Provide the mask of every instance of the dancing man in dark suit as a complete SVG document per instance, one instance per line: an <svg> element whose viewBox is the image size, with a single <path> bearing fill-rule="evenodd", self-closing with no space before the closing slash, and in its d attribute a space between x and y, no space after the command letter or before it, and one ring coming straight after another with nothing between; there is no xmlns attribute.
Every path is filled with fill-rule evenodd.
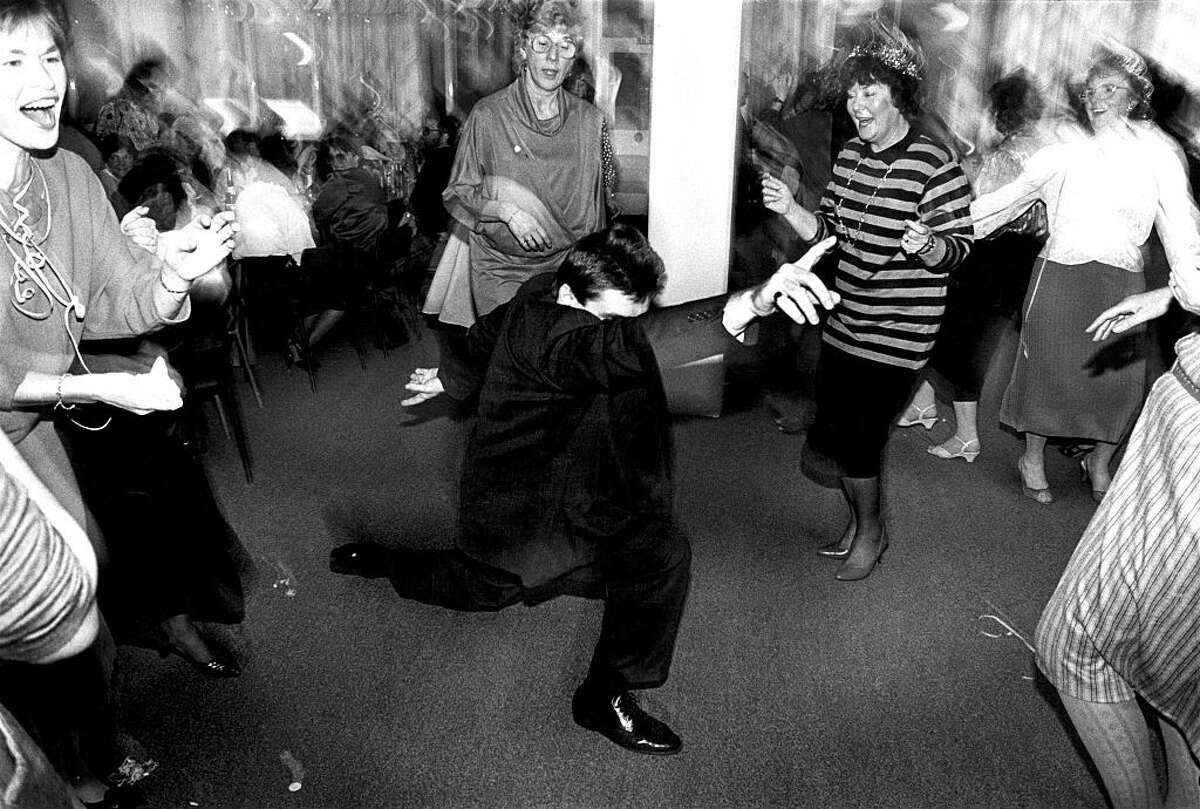
<svg viewBox="0 0 1200 809"><path fill-rule="evenodd" d="M826 240L755 288L724 296L648 311L664 280L662 261L636 229L617 224L579 240L557 272L526 281L514 299L478 321L469 332L463 357L444 357L440 368L414 370L403 405L412 406L443 393L460 400L478 396L477 418L468 441L461 488L459 544L455 550L394 550L362 541L334 549L330 564L334 572L388 578L403 597L461 610L496 610L518 603L536 603L561 594L588 595L606 601L601 630L586 680L574 693L574 721L633 751L668 755L682 748L678 735L639 707L629 690L660 686L667 677L690 580L690 544L672 521L670 418L660 372L725 351L744 338L753 321L780 309L798 322L817 323L817 307L831 308L838 300L810 270L834 240Z"/></svg>

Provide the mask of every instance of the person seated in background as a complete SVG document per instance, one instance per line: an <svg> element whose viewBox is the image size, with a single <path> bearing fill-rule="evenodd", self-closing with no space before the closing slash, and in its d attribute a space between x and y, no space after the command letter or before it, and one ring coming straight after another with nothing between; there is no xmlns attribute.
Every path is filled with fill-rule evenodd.
<svg viewBox="0 0 1200 809"><path fill-rule="evenodd" d="M117 201L118 187L121 181L131 169L137 158L137 152L128 138L114 132L101 139L99 146L104 165L103 169L98 176L115 210L120 206Z"/></svg>
<svg viewBox="0 0 1200 809"><path fill-rule="evenodd" d="M97 114L94 129L95 138L102 141L108 134L115 133L128 138L138 152L161 145L164 127L162 116L165 110L165 89L169 82L170 65L164 57L152 56L141 59L130 69L120 90L101 107Z"/></svg>
<svg viewBox="0 0 1200 809"><path fill-rule="evenodd" d="M217 181L215 191L219 199L228 201L236 214L240 229L233 257L236 261L251 258L271 258L281 262L288 257L298 264L304 250L315 246L313 224L306 198L292 178L262 157L257 135L247 130L236 130L227 136L228 161Z"/></svg>
<svg viewBox="0 0 1200 809"><path fill-rule="evenodd" d="M478 320L467 335L464 356L443 355L440 368L417 368L406 387L413 395L401 403L409 407L445 393L458 400L477 397L477 418L467 444L462 481L458 548L450 550L393 550L365 541L334 548L329 565L334 572L371 577L388 576L400 596L460 610L497 610L523 602L531 604L569 593L604 598L606 610L588 676L575 693L572 706L575 722L634 752L663 755L678 752L682 744L675 732L640 708L629 690L659 686L666 681L690 580L690 545L672 517L669 415L661 371L725 351L742 339L753 321L781 309L796 321L818 322L817 307L832 308L837 301L810 269L834 241L828 238L751 290L648 312L665 279L662 261L637 229L619 224L581 238L554 274L542 274L524 284L513 300Z"/></svg>
<svg viewBox="0 0 1200 809"><path fill-rule="evenodd" d="M142 154L118 184L114 207L119 217L123 217L136 207L147 208L146 216L153 221L158 231L162 232L175 230L186 225L198 212L193 209L188 198L177 162L164 151L155 149Z"/></svg>
<svg viewBox="0 0 1200 809"><path fill-rule="evenodd" d="M240 229L232 258L240 264L246 296L255 314L254 322L260 332L280 345L294 346L293 329L294 302L302 297L300 290L304 283L298 271L305 251L315 246L314 227L307 198L292 179L261 156L258 135L242 128L226 136L227 162L219 174L214 191L236 214ZM290 361L296 357L290 353L284 356Z"/></svg>
<svg viewBox="0 0 1200 809"><path fill-rule="evenodd" d="M432 114L425 117L421 137L421 164L409 203L409 209L413 216L419 234L436 243L448 229L450 218L442 199L442 193L448 185L455 152L459 123L453 116L440 116Z"/></svg>
<svg viewBox="0 0 1200 809"><path fill-rule="evenodd" d="M378 257L385 261L400 258L404 237L400 232L411 220L400 205L389 205L383 189L375 175L361 166L359 150L351 140L343 136L335 135L323 139L318 148L315 167L320 185L313 207L313 216L323 244L347 247L369 257Z"/></svg>
<svg viewBox="0 0 1200 809"><path fill-rule="evenodd" d="M309 313L304 322L304 341L309 351L324 339L342 319L349 304L379 273L390 275L397 261L407 254L412 235L411 218L398 203L389 204L383 189L375 175L362 167L358 148L349 138L337 134L325 137L316 148L315 169L319 186L313 205L313 216L320 237L321 249L305 255L304 277L310 293Z"/></svg>

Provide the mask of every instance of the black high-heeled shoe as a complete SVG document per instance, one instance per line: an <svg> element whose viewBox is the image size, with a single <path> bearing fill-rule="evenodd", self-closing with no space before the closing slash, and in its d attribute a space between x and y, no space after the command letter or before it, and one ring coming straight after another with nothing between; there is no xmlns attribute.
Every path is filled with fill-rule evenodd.
<svg viewBox="0 0 1200 809"><path fill-rule="evenodd" d="M298 339L292 338L288 342L284 356L286 367L289 369L295 366L305 370L315 369L316 364L309 349Z"/></svg>
<svg viewBox="0 0 1200 809"><path fill-rule="evenodd" d="M853 547L843 563L835 574L835 578L840 581L858 581L867 578L873 571L876 566L881 563L883 555L887 549L889 541L886 531L884 531L877 546L869 559L865 564L852 561L853 553Z"/></svg>
<svg viewBox="0 0 1200 809"><path fill-rule="evenodd" d="M206 638L205 643L209 650L212 659L205 661L201 661L192 656L184 647L169 641L159 648L159 655L164 658L171 654L178 656L206 677L216 679L229 678L239 676L241 672L241 668L231 653L213 641Z"/></svg>

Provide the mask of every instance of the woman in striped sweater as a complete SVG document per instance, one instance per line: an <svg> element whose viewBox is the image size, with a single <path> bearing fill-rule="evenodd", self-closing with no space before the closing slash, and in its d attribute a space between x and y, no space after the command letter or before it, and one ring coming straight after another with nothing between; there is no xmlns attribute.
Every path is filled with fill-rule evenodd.
<svg viewBox="0 0 1200 809"><path fill-rule="evenodd" d="M836 575L840 581L867 578L889 542L880 512L880 459L892 423L904 407L930 354L945 308L948 273L962 262L971 248L970 190L962 169L948 150L911 125L909 118L915 114L922 67L918 52L900 34L878 35L852 50L841 70L849 111L858 134L842 148L816 214L800 208L780 180L766 175L763 180L764 203L787 220L802 239L814 241L836 234L839 250L834 286L843 298L825 324L817 396L818 412L804 452L805 470L823 485L841 488L849 509L849 521L840 538L817 552L844 560Z"/></svg>

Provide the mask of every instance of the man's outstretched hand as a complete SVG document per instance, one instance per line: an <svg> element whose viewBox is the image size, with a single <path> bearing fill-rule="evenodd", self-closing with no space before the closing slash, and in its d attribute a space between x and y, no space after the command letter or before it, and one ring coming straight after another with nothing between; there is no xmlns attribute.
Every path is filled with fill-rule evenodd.
<svg viewBox="0 0 1200 809"><path fill-rule="evenodd" d="M761 317L768 315L778 309L798 323L818 324L819 320L817 305L827 310L833 308L840 300L838 293L828 289L824 283L812 270L818 262L836 243L836 237L830 236L813 246L797 261L782 265L769 279L753 291L752 302L755 314Z"/></svg>
<svg viewBox="0 0 1200 809"><path fill-rule="evenodd" d="M405 386L405 390L414 395L401 400L401 406L408 407L422 403L444 393L444 386L438 375L438 368L418 368L414 370Z"/></svg>

